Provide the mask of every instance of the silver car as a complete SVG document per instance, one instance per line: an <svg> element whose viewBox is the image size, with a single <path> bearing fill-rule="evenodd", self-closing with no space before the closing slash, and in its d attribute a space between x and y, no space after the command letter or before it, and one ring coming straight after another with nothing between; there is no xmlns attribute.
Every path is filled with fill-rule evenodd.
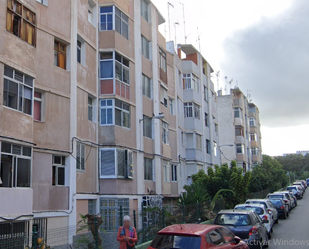
<svg viewBox="0 0 309 249"><path fill-rule="evenodd" d="M273 216L273 221L274 219L275 223L278 223L279 219L278 211L277 210L275 206L267 199L249 199L244 203L249 204L260 204L264 205L268 212L271 212Z"/></svg>

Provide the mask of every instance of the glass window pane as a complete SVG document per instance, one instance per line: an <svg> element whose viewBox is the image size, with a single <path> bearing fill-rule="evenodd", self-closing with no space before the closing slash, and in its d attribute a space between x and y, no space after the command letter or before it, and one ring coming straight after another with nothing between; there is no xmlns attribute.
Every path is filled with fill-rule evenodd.
<svg viewBox="0 0 309 249"><path fill-rule="evenodd" d="M9 77L12 78L13 78L13 69L9 67L6 67L5 65L4 71L4 75Z"/></svg>
<svg viewBox="0 0 309 249"><path fill-rule="evenodd" d="M117 61L115 63L115 75L116 79L121 80L119 81L123 81L122 74L122 66L123 68L122 64Z"/></svg>
<svg viewBox="0 0 309 249"><path fill-rule="evenodd" d="M107 7L100 7L100 13L108 13L113 12L113 7L111 6Z"/></svg>
<svg viewBox="0 0 309 249"><path fill-rule="evenodd" d="M113 101L111 100L107 100L107 106L112 106L113 105Z"/></svg>
<svg viewBox="0 0 309 249"><path fill-rule="evenodd" d="M1 150L2 152L11 153L11 144L3 142L2 142L1 146Z"/></svg>
<svg viewBox="0 0 309 249"><path fill-rule="evenodd" d="M65 168L61 167L58 167L58 185L65 185Z"/></svg>
<svg viewBox="0 0 309 249"><path fill-rule="evenodd" d="M107 110L105 109L101 109L101 123L102 125L107 124L107 115L106 114Z"/></svg>
<svg viewBox="0 0 309 249"><path fill-rule="evenodd" d="M121 21L120 17L116 15L115 18L115 29L117 32L121 34Z"/></svg>
<svg viewBox="0 0 309 249"><path fill-rule="evenodd" d="M31 156L31 147L29 147L23 146L23 155L26 156Z"/></svg>
<svg viewBox="0 0 309 249"><path fill-rule="evenodd" d="M121 110L115 109L115 124L119 126L122 126L121 119Z"/></svg>
<svg viewBox="0 0 309 249"><path fill-rule="evenodd" d="M129 31L128 24L127 24L124 22L122 22L122 35L127 39L128 39L128 35Z"/></svg>
<svg viewBox="0 0 309 249"><path fill-rule="evenodd" d="M104 176L114 176L115 174L115 150L101 150L101 158L100 156L101 162L100 161L101 170L101 175Z"/></svg>
<svg viewBox="0 0 309 249"><path fill-rule="evenodd" d="M16 171L17 177L17 187L30 187L30 176L31 160L21 158L17 158L17 173Z"/></svg>
<svg viewBox="0 0 309 249"><path fill-rule="evenodd" d="M101 79L108 78L113 78L113 62L111 61L101 61L100 64L100 70L101 74L100 75Z"/></svg>
<svg viewBox="0 0 309 249"><path fill-rule="evenodd" d="M113 111L110 107L110 109L107 109L107 124L113 124Z"/></svg>
<svg viewBox="0 0 309 249"><path fill-rule="evenodd" d="M123 82L129 84L130 84L130 76L129 69L125 68L123 68Z"/></svg>
<svg viewBox="0 0 309 249"><path fill-rule="evenodd" d="M130 128L130 114L125 112L123 112L123 126L129 128Z"/></svg>

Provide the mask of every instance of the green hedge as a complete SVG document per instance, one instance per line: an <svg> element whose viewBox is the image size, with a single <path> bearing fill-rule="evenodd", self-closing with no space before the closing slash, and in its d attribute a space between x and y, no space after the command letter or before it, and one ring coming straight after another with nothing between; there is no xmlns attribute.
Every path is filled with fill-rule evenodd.
<svg viewBox="0 0 309 249"><path fill-rule="evenodd" d="M213 224L214 220L215 219L210 219L212 220L208 220L200 223L201 224Z"/></svg>

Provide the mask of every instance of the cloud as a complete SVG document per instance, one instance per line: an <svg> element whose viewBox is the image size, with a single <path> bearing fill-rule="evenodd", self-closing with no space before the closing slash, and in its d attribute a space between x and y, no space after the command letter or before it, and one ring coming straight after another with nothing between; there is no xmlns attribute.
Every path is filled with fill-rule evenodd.
<svg viewBox="0 0 309 249"><path fill-rule="evenodd" d="M263 18L255 24L243 30L239 30L225 40L223 45L225 57L221 65L225 75L239 82L239 86L245 94L250 89L253 101L259 108L261 113L262 124L269 127L295 126L309 123L309 7L308 0L298 0L293 2L291 6L288 10L274 18Z"/></svg>

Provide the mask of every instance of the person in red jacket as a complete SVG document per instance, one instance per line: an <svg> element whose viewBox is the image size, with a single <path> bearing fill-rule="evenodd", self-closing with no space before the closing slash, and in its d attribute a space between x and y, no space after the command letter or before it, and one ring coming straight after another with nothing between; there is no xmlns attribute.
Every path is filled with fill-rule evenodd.
<svg viewBox="0 0 309 249"><path fill-rule="evenodd" d="M131 227L131 218L128 216L124 216L123 220L123 224L125 224L119 228L117 237L117 241L121 242L120 243L120 245L119 249L133 249L135 248L135 244L137 241L138 240L136 230L132 225Z"/></svg>

